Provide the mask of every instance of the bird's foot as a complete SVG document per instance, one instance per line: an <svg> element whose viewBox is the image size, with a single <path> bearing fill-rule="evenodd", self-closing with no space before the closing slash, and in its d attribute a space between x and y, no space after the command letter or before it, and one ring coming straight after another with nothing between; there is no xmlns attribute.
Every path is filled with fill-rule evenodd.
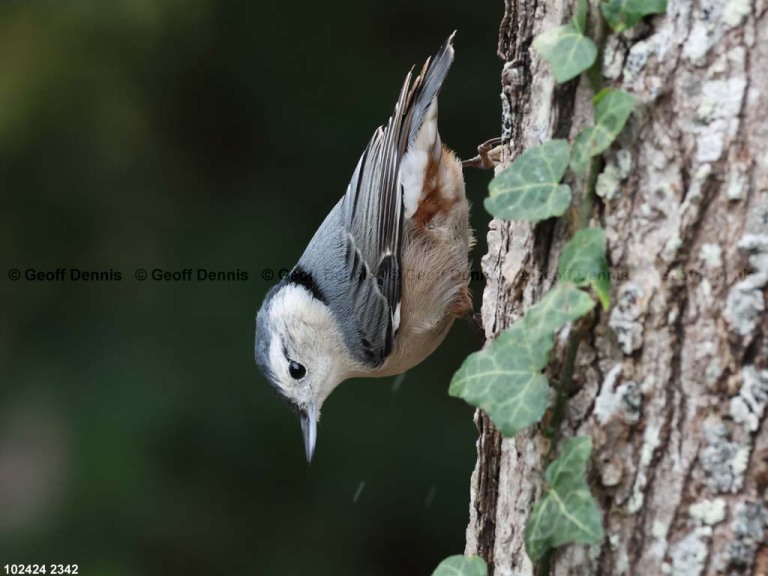
<svg viewBox="0 0 768 576"><path fill-rule="evenodd" d="M501 162L501 155L503 147L501 138L493 138L477 146L478 155L468 160L462 161L462 167L472 167L482 169L489 169L494 168Z"/></svg>

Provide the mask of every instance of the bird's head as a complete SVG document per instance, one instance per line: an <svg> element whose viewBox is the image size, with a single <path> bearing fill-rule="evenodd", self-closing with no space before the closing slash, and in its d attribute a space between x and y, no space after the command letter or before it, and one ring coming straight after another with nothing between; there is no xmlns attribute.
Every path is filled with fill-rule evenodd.
<svg viewBox="0 0 768 576"><path fill-rule="evenodd" d="M333 389L348 376L351 366L338 325L331 311L326 304L317 298L304 286L283 281L268 293L256 318L255 359L261 372L281 398L285 400L299 415L303 432L307 459L311 461L317 439L317 425L322 404Z"/></svg>

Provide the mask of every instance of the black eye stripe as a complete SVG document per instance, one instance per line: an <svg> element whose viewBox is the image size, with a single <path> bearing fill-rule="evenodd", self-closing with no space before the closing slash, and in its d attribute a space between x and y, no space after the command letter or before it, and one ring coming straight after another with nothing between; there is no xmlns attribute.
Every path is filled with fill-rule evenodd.
<svg viewBox="0 0 768 576"><path fill-rule="evenodd" d="M295 380L299 380L303 378L306 374L306 368L301 364L295 361L291 360L289 363L289 373L291 377Z"/></svg>

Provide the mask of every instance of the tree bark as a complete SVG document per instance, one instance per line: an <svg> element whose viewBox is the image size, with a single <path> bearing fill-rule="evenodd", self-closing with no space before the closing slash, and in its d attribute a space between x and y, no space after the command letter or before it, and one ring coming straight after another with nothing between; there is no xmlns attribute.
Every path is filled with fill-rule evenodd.
<svg viewBox="0 0 768 576"><path fill-rule="evenodd" d="M556 575L679 574L768 574L768 426L765 422L768 387L768 101L768 2L764 0L670 0L667 15L651 18L621 35L608 35L602 57L604 85L625 89L639 104L623 133L605 156L590 222L605 227L612 278L612 305L607 313L596 309L594 320L577 352L574 379L562 425L562 437L585 433L593 439L590 486L603 512L606 539L600 546L566 546L555 553L548 572ZM584 80L557 87L546 65L529 47L541 31L568 21L572 1L507 0L498 49L504 64L502 76L504 167L521 152L551 138L570 138L592 121L592 91ZM541 497L548 442L537 425L509 439L501 437L485 414L477 411L478 459L473 476L466 552L484 557L495 576L533 574L535 569L525 553L522 530L533 503ZM511 324L552 286L560 250L572 231L569 217L536 225L492 220L488 236L489 251L482 261L487 280L481 316L489 339ZM555 388L567 334L559 334L547 374ZM589 21L599 29L599 15L593 2ZM575 197L584 184L571 180Z"/></svg>

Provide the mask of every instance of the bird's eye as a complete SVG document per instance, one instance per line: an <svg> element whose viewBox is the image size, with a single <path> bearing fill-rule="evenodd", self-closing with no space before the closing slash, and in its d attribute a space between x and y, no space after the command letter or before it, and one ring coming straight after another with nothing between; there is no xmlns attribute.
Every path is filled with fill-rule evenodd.
<svg viewBox="0 0 768 576"><path fill-rule="evenodd" d="M306 374L306 368L301 364L295 361L289 361L289 373L292 378L296 380L302 379Z"/></svg>

